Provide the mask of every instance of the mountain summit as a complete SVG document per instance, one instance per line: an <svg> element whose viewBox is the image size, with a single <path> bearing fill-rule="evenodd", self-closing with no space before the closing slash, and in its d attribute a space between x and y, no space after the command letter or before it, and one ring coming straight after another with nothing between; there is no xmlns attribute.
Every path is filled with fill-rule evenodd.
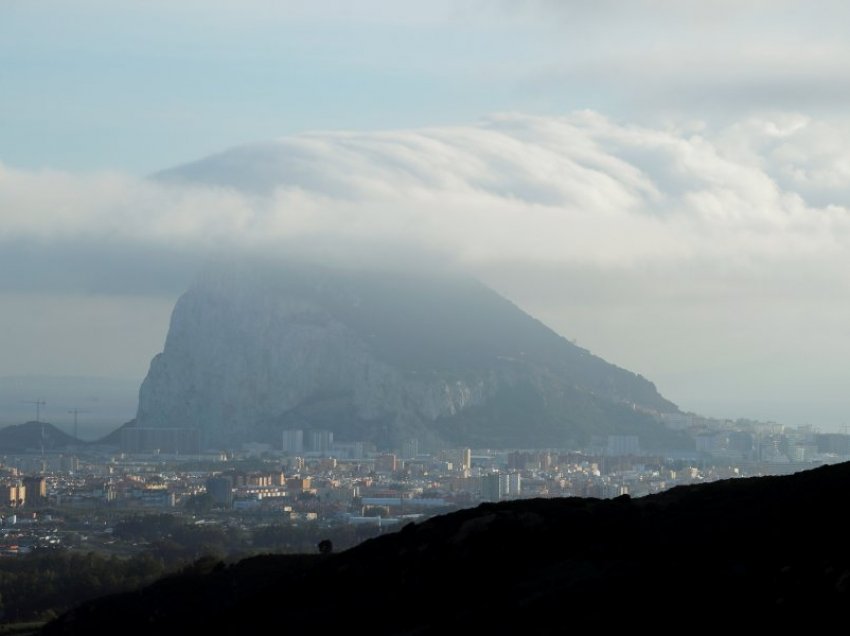
<svg viewBox="0 0 850 636"><path fill-rule="evenodd" d="M386 447L412 437L428 443L499 447L542 447L586 443L594 435L634 433L648 446L663 442L667 433L655 415L678 410L647 379L608 363L566 340L478 281L450 275L344 270L305 264L214 266L177 301L163 352L155 357L141 388L136 426L198 428L206 446L222 446L257 440L279 444L283 429L331 430L338 440L365 440Z"/></svg>

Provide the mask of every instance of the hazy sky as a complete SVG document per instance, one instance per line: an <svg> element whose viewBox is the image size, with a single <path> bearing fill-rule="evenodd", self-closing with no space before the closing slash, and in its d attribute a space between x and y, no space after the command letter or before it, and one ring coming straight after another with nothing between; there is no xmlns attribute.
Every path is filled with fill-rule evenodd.
<svg viewBox="0 0 850 636"><path fill-rule="evenodd" d="M833 428L849 420L850 350L850 4L839 2L728 1L462 2L311 2L211 1L77 2L0 0L0 376L39 373L143 378L151 357L161 350L171 308L201 262L219 252L346 254L429 252L468 269L567 337L619 365L644 374L681 408L721 417L749 417ZM148 178L158 171L180 166L180 181Z"/></svg>

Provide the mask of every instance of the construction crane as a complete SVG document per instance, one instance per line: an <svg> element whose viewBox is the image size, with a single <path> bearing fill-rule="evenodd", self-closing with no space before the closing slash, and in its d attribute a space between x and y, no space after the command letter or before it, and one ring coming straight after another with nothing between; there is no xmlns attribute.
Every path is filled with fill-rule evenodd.
<svg viewBox="0 0 850 636"><path fill-rule="evenodd" d="M33 401L25 401L25 403L31 404L35 405L36 409L36 418L35 422L41 424L41 452L42 458L44 455L44 447L45 435L44 424L40 422L40 407L46 405L46 402L42 400L37 400Z"/></svg>
<svg viewBox="0 0 850 636"><path fill-rule="evenodd" d="M79 441L78 432L78 414L82 413L84 414L89 412L87 411L81 410L77 408L74 408L68 411L69 414L73 414L74 418L73 422L74 424L73 435L76 441Z"/></svg>
<svg viewBox="0 0 850 636"><path fill-rule="evenodd" d="M46 402L42 400L37 400L33 401L26 401L23 403L31 404L35 405L36 409L36 418L35 420L38 424L40 421L40 407L46 405Z"/></svg>

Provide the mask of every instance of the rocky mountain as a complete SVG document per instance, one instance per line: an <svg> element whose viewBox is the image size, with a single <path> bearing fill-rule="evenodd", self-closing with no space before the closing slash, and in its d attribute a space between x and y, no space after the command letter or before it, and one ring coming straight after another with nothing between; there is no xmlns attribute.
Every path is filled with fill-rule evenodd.
<svg viewBox="0 0 850 636"><path fill-rule="evenodd" d="M499 447L546 447L588 442L593 434L634 433L647 445L670 444L672 437L652 414L677 410L647 379L610 364L566 340L482 284L466 278L446 275L342 270L305 264L232 266L211 268L180 298L174 310L163 353L156 356L141 387L137 420L138 427L185 427L201 429L205 445L219 446L257 440L280 444L282 429L331 430L340 440L368 440L384 447L412 437L430 443Z"/></svg>
<svg viewBox="0 0 850 636"><path fill-rule="evenodd" d="M289 631L343 632L354 628L378 635L405 634L570 632L577 629L679 629L684 625L769 629L801 624L810 629L844 618L850 597L850 562L843 505L850 487L850 464L844 463L787 476L738 479L683 487L638 499L538 499L488 504L413 524L338 554L254 557L229 566L212 559L140 591L89 602L47 626L44 634L172 634L237 631L250 634L278 621Z"/></svg>

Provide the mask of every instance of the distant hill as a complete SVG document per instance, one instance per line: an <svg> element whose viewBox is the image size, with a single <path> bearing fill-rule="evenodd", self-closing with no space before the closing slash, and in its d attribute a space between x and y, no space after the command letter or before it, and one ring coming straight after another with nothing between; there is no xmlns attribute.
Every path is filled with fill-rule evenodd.
<svg viewBox="0 0 850 636"><path fill-rule="evenodd" d="M139 379L79 376L19 375L0 377L0 426L22 422L35 416L34 407L29 401L45 400L46 404L41 407L41 419L47 420L63 430L72 431L74 418L71 410L79 409L78 428L80 439L94 439L115 428L116 424L131 419L137 410Z"/></svg>
<svg viewBox="0 0 850 636"><path fill-rule="evenodd" d="M0 430L0 453L48 450L59 450L73 446L83 445L85 443L65 433L49 423L31 421L23 424L6 426Z"/></svg>
<svg viewBox="0 0 850 636"><path fill-rule="evenodd" d="M590 627L597 631L650 625L668 632L692 625L732 628L779 628L802 621L810 628L845 616L850 597L850 560L843 503L850 494L850 464L844 463L787 476L740 479L677 488L641 499L541 499L489 504L432 519L331 556L262 556L228 566L210 561L137 592L96 600L66 614L43 631L48 636L70 634L113 634L254 633L279 620L288 632L344 633L356 627L372 634L518 633L565 632Z"/></svg>
<svg viewBox="0 0 850 636"><path fill-rule="evenodd" d="M327 429L343 440L364 440L391 447L410 437L436 445L461 444L482 447L545 447L585 444L595 435L636 434L647 447L671 446L682 441L658 422L657 413L678 411L646 378L611 364L568 341L484 285L465 277L428 273L340 270L316 265L260 263L213 267L182 296L175 307L163 353L155 357L140 392L137 420L139 427L187 427L201 429L206 446L226 446L252 440L280 444L282 429Z"/></svg>

